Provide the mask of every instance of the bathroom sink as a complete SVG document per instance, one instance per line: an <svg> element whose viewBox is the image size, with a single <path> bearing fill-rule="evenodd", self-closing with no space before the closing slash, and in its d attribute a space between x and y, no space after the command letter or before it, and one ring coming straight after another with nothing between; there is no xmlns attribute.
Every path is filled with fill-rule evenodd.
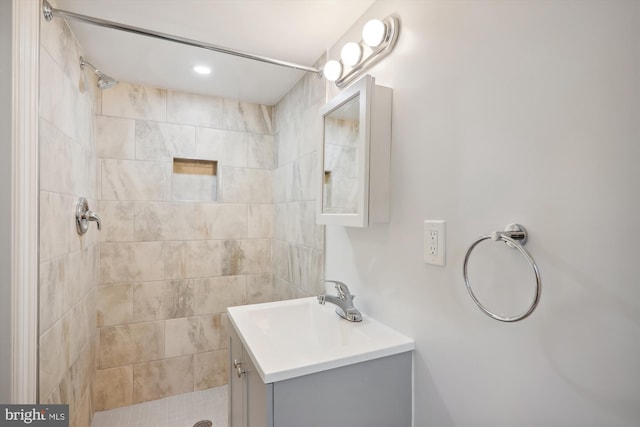
<svg viewBox="0 0 640 427"><path fill-rule="evenodd" d="M413 340L365 315L362 322L349 322L336 315L334 305L320 305L315 297L267 303L232 307L227 309L229 317L264 383L270 383L413 350L415 346Z"/></svg>

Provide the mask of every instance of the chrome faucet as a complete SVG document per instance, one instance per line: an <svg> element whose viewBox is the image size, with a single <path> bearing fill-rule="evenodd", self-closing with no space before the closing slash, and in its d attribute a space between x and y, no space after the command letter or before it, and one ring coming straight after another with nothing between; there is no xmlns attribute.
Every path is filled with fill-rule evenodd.
<svg viewBox="0 0 640 427"><path fill-rule="evenodd" d="M343 318L352 322L358 322L362 321L362 314L354 307L353 302L354 295L351 294L346 284L340 281L328 280L324 281L328 283L334 283L338 296L334 296L325 294L320 295L317 297L320 304L324 305L327 301L336 305L336 313Z"/></svg>

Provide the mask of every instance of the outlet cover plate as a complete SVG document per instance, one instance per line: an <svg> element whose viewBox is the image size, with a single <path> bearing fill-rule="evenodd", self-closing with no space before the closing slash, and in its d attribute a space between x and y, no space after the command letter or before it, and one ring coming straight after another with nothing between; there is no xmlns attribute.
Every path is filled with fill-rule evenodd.
<svg viewBox="0 0 640 427"><path fill-rule="evenodd" d="M445 266L446 256L446 221L442 220L424 220L424 263L441 266Z"/></svg>

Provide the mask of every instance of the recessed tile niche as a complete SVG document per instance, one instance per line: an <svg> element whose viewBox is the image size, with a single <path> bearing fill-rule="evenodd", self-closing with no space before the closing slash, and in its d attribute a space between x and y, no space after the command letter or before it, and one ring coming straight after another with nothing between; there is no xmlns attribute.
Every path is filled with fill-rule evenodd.
<svg viewBox="0 0 640 427"><path fill-rule="evenodd" d="M195 159L173 158L172 189L172 200L181 201L200 201L204 202L217 200L217 161Z"/></svg>

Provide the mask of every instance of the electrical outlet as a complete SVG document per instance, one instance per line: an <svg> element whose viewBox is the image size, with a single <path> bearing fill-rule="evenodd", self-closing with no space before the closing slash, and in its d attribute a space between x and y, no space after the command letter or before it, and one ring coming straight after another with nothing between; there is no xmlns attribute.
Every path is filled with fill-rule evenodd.
<svg viewBox="0 0 640 427"><path fill-rule="evenodd" d="M428 235L428 254L432 256L437 256L438 254L438 231L434 230L429 230Z"/></svg>
<svg viewBox="0 0 640 427"><path fill-rule="evenodd" d="M446 222L443 220L424 220L424 262L430 264L444 266L445 264L445 256L446 244L445 228Z"/></svg>

